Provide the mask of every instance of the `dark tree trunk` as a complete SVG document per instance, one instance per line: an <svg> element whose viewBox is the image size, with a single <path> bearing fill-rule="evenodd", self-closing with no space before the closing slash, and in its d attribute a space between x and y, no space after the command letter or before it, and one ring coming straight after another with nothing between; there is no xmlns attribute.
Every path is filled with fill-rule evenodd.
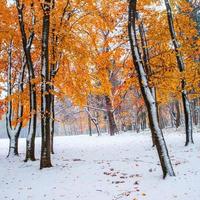
<svg viewBox="0 0 200 200"><path fill-rule="evenodd" d="M29 161L27 160L35 161L35 140L36 132L37 116L36 112L37 108L36 95L36 86L31 81L32 78L30 77L35 77L33 74L35 73L31 70L32 71L31 73L28 69L29 77L29 86L30 104L30 118L29 123L28 134L26 140L26 153L25 162Z"/></svg>
<svg viewBox="0 0 200 200"><path fill-rule="evenodd" d="M171 126L174 127L174 125L177 129L181 124L181 116L180 112L179 101L177 100L173 101L175 102L170 103L169 112L170 112L171 120Z"/></svg>
<svg viewBox="0 0 200 200"><path fill-rule="evenodd" d="M138 111L136 115L137 116L135 130L136 128L136 132L139 133L140 131L140 116L139 115L140 111Z"/></svg>
<svg viewBox="0 0 200 200"><path fill-rule="evenodd" d="M170 157L169 156L168 151L163 135L162 131L159 127L156 104L154 95L153 95L150 87L148 81L145 71L140 52L137 40L136 25L136 9L137 1L135 0L130 0L129 3L129 13L128 30L131 49L134 64L137 72L141 90L147 109L149 118L149 122L151 131L155 138L155 142L160 161L163 173L163 177L164 179L167 175L171 176L175 176L171 163Z"/></svg>
<svg viewBox="0 0 200 200"><path fill-rule="evenodd" d="M176 128L178 128L181 124L181 116L180 112L179 101L177 100L175 101L176 113Z"/></svg>
<svg viewBox="0 0 200 200"><path fill-rule="evenodd" d="M162 107L160 106L156 109L158 109L158 113L159 125L160 128L163 129L166 127L166 124L162 114Z"/></svg>
<svg viewBox="0 0 200 200"><path fill-rule="evenodd" d="M50 85L51 77L49 61L49 41L50 19L51 5L52 1L50 0L45 0L42 6L43 6L43 17L42 44L42 50L41 61L42 59L41 68L41 81L42 79L41 88L41 127L42 137L41 154L40 165L40 169L51 167L52 167L51 160L51 126L50 128L51 120L51 103L52 99L50 91L51 89L51 83Z"/></svg>
<svg viewBox="0 0 200 200"><path fill-rule="evenodd" d="M108 123L108 131L111 136L112 136L119 132L115 121L114 114L112 110L112 104L111 100L109 96L105 96L106 107L107 111Z"/></svg>
<svg viewBox="0 0 200 200"><path fill-rule="evenodd" d="M198 125L200 128L200 97L198 97L198 110L197 108L198 116Z"/></svg>
<svg viewBox="0 0 200 200"><path fill-rule="evenodd" d="M54 154L54 139L55 125L55 97L52 93L51 98L52 96L51 109L51 153ZM54 90L54 86L52 84L52 90Z"/></svg>
<svg viewBox="0 0 200 200"><path fill-rule="evenodd" d="M192 113L194 125L196 125L197 127L198 123L198 98L194 98L192 102Z"/></svg>
<svg viewBox="0 0 200 200"><path fill-rule="evenodd" d="M146 112L142 112L141 115L141 129L144 130L146 129Z"/></svg>
<svg viewBox="0 0 200 200"><path fill-rule="evenodd" d="M54 80L56 73L55 71L56 69L57 62L55 62L56 60L56 53L58 41L58 38L55 31L55 25L53 25L52 28L51 42L52 44L52 57L53 63L51 63L50 76L51 81L52 85L51 86L51 90L54 91ZM50 120L51 126L50 124L51 132L51 153L54 154L54 140L55 124L55 98L54 93L51 93L51 122ZM53 9L55 5L54 6L54 2L52 10Z"/></svg>
<svg viewBox="0 0 200 200"><path fill-rule="evenodd" d="M31 138L26 140L26 156L24 161L27 162L29 160L33 161L37 160L35 158L35 135L31 135L33 136Z"/></svg>
<svg viewBox="0 0 200 200"><path fill-rule="evenodd" d="M89 132L89 136L92 136L92 131L91 120L90 115L91 114L87 113L88 117L88 126ZM90 109L88 107L88 112L90 112Z"/></svg>
<svg viewBox="0 0 200 200"><path fill-rule="evenodd" d="M29 86L30 104L30 118L29 123L28 134L26 140L26 153L25 162L30 161L35 161L35 141L36 131L37 117L36 112L37 108L36 103L36 88L35 84L31 83L31 77L36 77L32 74L34 74L33 70L31 73L28 69L29 77Z"/></svg>
<svg viewBox="0 0 200 200"><path fill-rule="evenodd" d="M186 146L192 143L194 143L193 140L193 139L192 120L190 104L187 94L186 87L186 82L184 78L181 80L182 98L182 99L184 111L185 124L186 140L185 144ZM169 1L170 0L165 0L165 4L167 12L167 15L170 33L174 49L176 53L176 58L178 66L180 72L184 72L185 70L185 66L182 54L180 50L180 45L177 39L176 33L175 31L173 17L171 7Z"/></svg>
<svg viewBox="0 0 200 200"><path fill-rule="evenodd" d="M171 102L170 104L169 102L169 111L170 117L171 125L172 129L176 124L176 115L175 106L175 102Z"/></svg>

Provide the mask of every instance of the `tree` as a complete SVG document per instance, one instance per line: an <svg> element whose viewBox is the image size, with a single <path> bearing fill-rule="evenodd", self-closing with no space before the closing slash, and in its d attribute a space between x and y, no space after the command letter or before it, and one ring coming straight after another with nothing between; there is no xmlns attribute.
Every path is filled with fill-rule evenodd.
<svg viewBox="0 0 200 200"><path fill-rule="evenodd" d="M160 160L161 165L163 173L163 177L164 179L167 175L171 176L175 176L170 159L168 152L168 150L164 139L162 131L159 127L156 104L154 95L153 95L148 82L144 68L139 48L138 43L136 28L136 18L137 12L136 8L137 4L137 0L130 0L129 3L129 11L128 26L128 30L131 49L134 65L137 72L140 86L143 97L144 98L148 113L150 127L151 131L154 136L155 140L155 143Z"/></svg>
<svg viewBox="0 0 200 200"><path fill-rule="evenodd" d="M185 67L184 60L182 53L180 49L180 44L177 38L172 14L172 10L170 5L169 0L165 0L165 4L166 8L168 21L171 38L175 53L176 53L176 58L178 67L180 72L182 73L185 71ZM186 138L186 142L185 144L186 146L190 144L190 143L194 143L193 141L193 137L192 120L190 104L186 88L186 81L184 77L183 77L181 81L181 89L182 99L184 110L185 124Z"/></svg>
<svg viewBox="0 0 200 200"><path fill-rule="evenodd" d="M42 40L41 61L41 112L41 127L42 137L41 154L40 165L40 169L51 167L52 167L51 160L51 126L50 128L51 122L51 105L52 99L50 91L51 89L51 77L49 59L49 43L50 21L50 16L52 8L52 6L54 2L51 0L46 0L42 3L43 15L42 36Z"/></svg>
<svg viewBox="0 0 200 200"><path fill-rule="evenodd" d="M93 122L96 128L98 136L100 136L101 135L98 121L97 117L92 116L91 112L90 112L89 108L86 108L85 110L88 114L89 119Z"/></svg>
<svg viewBox="0 0 200 200"><path fill-rule="evenodd" d="M23 116L23 110L22 95L24 87L23 88L24 82L23 84L24 79L24 75L25 71L26 61L22 60L20 74L19 73L18 84L18 91L14 91L20 94L18 94L17 113L17 122L13 124L14 109L13 108L13 100L12 96L13 92L12 78L13 58L12 54L13 48L13 40L11 40L10 43L8 50L8 78L7 82L8 94L7 106L6 121L6 127L8 136L10 141L9 146L9 150L8 157L11 156L18 155L18 141L23 122L22 118Z"/></svg>
<svg viewBox="0 0 200 200"><path fill-rule="evenodd" d="M16 0L16 6L18 14L18 20L20 28L22 44L24 52L28 70L29 84L29 89L30 109L30 116L28 132L26 142L26 156L25 161L31 160L34 161L35 159L35 138L36 132L37 114L37 110L36 91L36 86L34 82L35 77L34 66L31 51L33 41L35 33L34 31L35 19L34 3L30 1L31 11L31 26L30 31L31 29L29 36L25 29L24 14L25 5L24 2L19 3L21 2L18 0Z"/></svg>

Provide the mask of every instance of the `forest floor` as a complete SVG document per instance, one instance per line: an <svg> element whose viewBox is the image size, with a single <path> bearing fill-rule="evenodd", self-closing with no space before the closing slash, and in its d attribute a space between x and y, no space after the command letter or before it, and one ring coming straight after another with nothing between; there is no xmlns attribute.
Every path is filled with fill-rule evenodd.
<svg viewBox="0 0 200 200"><path fill-rule="evenodd" d="M157 155L156 149L151 147L151 139L149 131L142 133L127 133L111 137L107 135L98 137L96 136L91 137L87 136L67 136L55 138L55 153L52 157L53 168L39 170L39 161L24 163L23 161L25 149L25 140L20 138L20 154L19 158L6 158L8 147L8 140L4 139L0 140L0 200L97 200L189 200L200 200L200 134L194 134L195 144L188 147L184 146L185 135L180 131L176 131L172 129L168 129L164 131L170 154L176 175L176 177L169 177L165 180L162 179L162 174ZM37 159L39 155L40 138L37 138L36 142Z"/></svg>

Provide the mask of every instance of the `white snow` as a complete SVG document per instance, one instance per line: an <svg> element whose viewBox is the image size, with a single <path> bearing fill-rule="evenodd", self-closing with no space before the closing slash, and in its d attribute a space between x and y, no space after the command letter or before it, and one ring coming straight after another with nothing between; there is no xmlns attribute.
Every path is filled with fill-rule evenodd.
<svg viewBox="0 0 200 200"><path fill-rule="evenodd" d="M19 149L21 153L19 158L6 158L8 147L8 139L0 139L0 200L102 200L162 200L200 200L200 134L194 134L195 145L184 147L185 139L185 134L169 129L164 131L175 172L177 177L169 177L165 180L162 179L162 174L156 150L151 147L151 138L149 132L141 133L128 133L112 137L108 136L91 136L68 136L55 138L55 150L56 154L52 157L53 168L47 169L39 170L39 161L24 163L23 160L25 156L25 140L20 138ZM37 158L39 158L40 138L37 138Z"/></svg>

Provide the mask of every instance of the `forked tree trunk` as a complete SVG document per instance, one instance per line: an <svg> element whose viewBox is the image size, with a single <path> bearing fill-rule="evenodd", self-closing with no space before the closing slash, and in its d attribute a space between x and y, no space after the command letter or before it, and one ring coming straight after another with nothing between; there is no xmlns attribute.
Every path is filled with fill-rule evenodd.
<svg viewBox="0 0 200 200"><path fill-rule="evenodd" d="M31 4L32 14L32 27L31 32L29 37L28 38L25 29L24 16L23 11L24 7L25 7L23 2L20 3L20 1L16 0L16 6L18 13L18 18L22 39L22 43L25 56L28 70L29 84L29 92L30 112L30 116L28 132L26 142L26 156L25 161L31 160L34 161L35 159L35 137L36 133L37 113L36 90L35 82L34 84L32 81L34 78L35 80L34 68L32 60L31 51L32 44L34 36L34 28L35 20L34 11L34 7L33 9L34 4Z"/></svg>
<svg viewBox="0 0 200 200"><path fill-rule="evenodd" d="M187 93L186 88L186 80L183 78L182 77L181 83L183 108L184 108L185 127L186 136L186 140L185 144L186 146L192 143L194 143L193 140L193 139L192 120L190 104ZM169 4L169 0L165 0L165 4L167 13L168 22L171 38L176 55L176 58L178 66L180 72L184 72L185 70L185 66L182 54L180 50L180 45L177 38L175 30L174 25L173 17L170 2Z"/></svg>
<svg viewBox="0 0 200 200"><path fill-rule="evenodd" d="M40 169L51 167L52 167L51 160L51 107L51 103L52 99L50 91L51 89L51 83L50 85L51 77L49 61L49 41L50 19L50 14L51 10L52 2L51 0L45 0L43 4L42 3L43 11L43 23L42 28L43 26L42 35L42 50L41 61L42 59L41 68L41 77L42 81L41 86L41 127L42 137L41 154L40 165Z"/></svg>
<svg viewBox="0 0 200 200"><path fill-rule="evenodd" d="M108 131L111 136L112 136L119 132L115 121L114 114L112 110L112 104L111 100L109 96L105 96L106 107L107 111L108 123Z"/></svg>
<svg viewBox="0 0 200 200"><path fill-rule="evenodd" d="M12 87L11 83L12 79L12 51L13 45L11 40L10 46L8 50L8 78L7 82L8 96L7 110L6 117L6 128L9 140L9 148L8 157L18 155L18 141L20 133L22 126L22 121L21 119L23 115L23 106L21 101L21 97L19 96L18 109L17 117L20 119L14 127L12 124L12 116L13 114L12 99L8 99L11 97L12 93ZM23 87L24 75L26 63L23 59L22 61L22 65L19 78L18 85L18 91L19 95L23 92Z"/></svg>
<svg viewBox="0 0 200 200"><path fill-rule="evenodd" d="M95 126L97 131L98 136L102 135L101 134L99 126L98 119L97 117L93 117L89 109L90 108L87 108L85 109L88 114L88 116Z"/></svg>
<svg viewBox="0 0 200 200"><path fill-rule="evenodd" d="M171 176L175 176L171 162L168 152L168 150L164 139L162 131L159 127L156 104L155 99L153 95L147 79L147 76L145 72L139 48L137 41L136 24L136 9L137 1L135 0L130 0L129 3L129 13L128 30L131 49L134 64L137 72L141 90L147 109L149 118L149 122L151 131L155 138L155 142L160 161L163 173L163 177L164 179L167 175Z"/></svg>

